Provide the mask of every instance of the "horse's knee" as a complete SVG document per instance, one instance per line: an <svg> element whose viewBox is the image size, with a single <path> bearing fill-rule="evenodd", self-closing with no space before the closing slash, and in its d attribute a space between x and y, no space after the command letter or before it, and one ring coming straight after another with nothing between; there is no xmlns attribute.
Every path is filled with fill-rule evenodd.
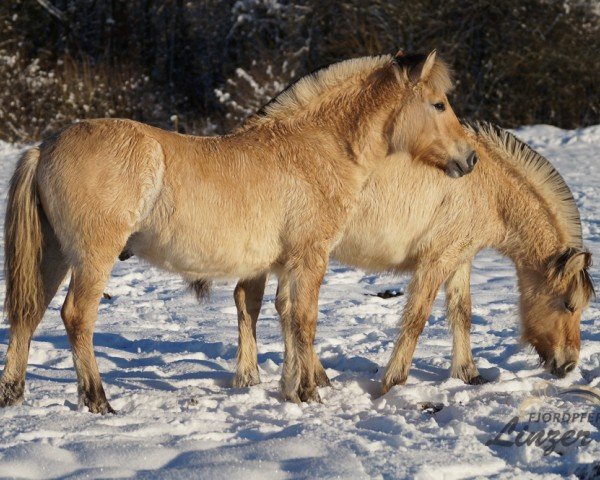
<svg viewBox="0 0 600 480"><path fill-rule="evenodd" d="M61 317L66 330L71 341L74 342L83 337L86 333L90 333L85 316L81 310L75 303L71 294L68 294L61 310Z"/></svg>

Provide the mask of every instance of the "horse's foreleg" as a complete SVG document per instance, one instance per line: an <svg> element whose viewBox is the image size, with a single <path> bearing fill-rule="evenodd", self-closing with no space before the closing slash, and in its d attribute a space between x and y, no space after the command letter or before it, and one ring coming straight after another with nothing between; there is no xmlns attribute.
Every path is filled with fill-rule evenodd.
<svg viewBox="0 0 600 480"><path fill-rule="evenodd" d="M299 387L300 382L299 371L294 343L291 314L290 285L288 274L284 273L279 276L276 297L275 306L280 318L284 343L284 353L282 377L280 383L280 387L284 398L298 402L300 401L296 393Z"/></svg>
<svg viewBox="0 0 600 480"><path fill-rule="evenodd" d="M430 314L432 306L440 286L445 277L445 273L435 265L427 268L421 268L415 272L408 288L409 295L403 314L400 333L397 339L383 379L382 392L385 393L396 385L404 384L407 379L418 337L421 333Z"/></svg>
<svg viewBox="0 0 600 480"><path fill-rule="evenodd" d="M263 274L256 278L239 281L234 291L234 297L238 315L238 331L239 335L237 357L237 367L233 382L233 387L248 387L260 383L260 379L257 361L256 325L260 311L266 283L267 275Z"/></svg>
<svg viewBox="0 0 600 480"><path fill-rule="evenodd" d="M111 266L107 264L102 266L80 266L73 269L69 290L64 304L61 313L72 348L73 356L78 382L79 408L88 407L90 412L103 414L114 413L106 398L93 349L93 334L99 303Z"/></svg>
<svg viewBox="0 0 600 480"><path fill-rule="evenodd" d="M281 318L285 347L284 366L281 384L283 394L285 398L296 402L305 401L320 401L316 380L316 355L313 346L315 336L318 313L318 297L327 262L327 254L321 254L310 252L302 256L302 260L289 271L280 276L276 306Z"/></svg>
<svg viewBox="0 0 600 480"><path fill-rule="evenodd" d="M470 340L471 314L470 275L471 263L467 262L461 265L448 279L445 283L447 315L453 338L451 374L452 378L459 378L469 384L479 384L485 381L479 374L472 355Z"/></svg>

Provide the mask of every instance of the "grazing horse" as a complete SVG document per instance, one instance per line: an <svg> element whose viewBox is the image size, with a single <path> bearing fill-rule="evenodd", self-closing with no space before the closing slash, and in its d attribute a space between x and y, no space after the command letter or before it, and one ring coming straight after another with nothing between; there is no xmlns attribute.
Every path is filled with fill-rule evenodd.
<svg viewBox="0 0 600 480"><path fill-rule="evenodd" d="M401 329L383 380L383 392L406 381L418 337L423 329L440 286L445 282L447 316L453 335L451 375L471 384L484 383L473 360L469 336L471 322L470 271L474 256L483 248L492 247L515 262L518 278L523 339L534 347L547 369L561 378L577 364L580 347L580 321L582 312L595 292L588 271L592 256L583 247L579 212L569 188L550 162L509 133L488 124L477 124L466 129L480 161L474 173L456 182L448 181L426 166L415 162L411 168L399 167L406 162L380 163L363 189L359 204L331 255L339 262L372 271L415 272L407 290L409 294L402 318ZM234 386L248 386L260 382L256 354L256 325L266 281L266 275L240 281L234 292L238 314L239 334L238 363ZM324 369L316 358L316 381L321 386L329 384Z"/></svg>
<svg viewBox="0 0 600 480"><path fill-rule="evenodd" d="M113 265L121 252L131 253L157 266L182 275L201 296L212 278L253 278L265 272L275 272L280 284L277 307L289 341L282 381L283 397L295 401L319 400L315 383L313 346L319 290L332 248L336 245L369 177L382 162L405 169L413 165L403 159L414 158L455 178L472 171L476 158L466 135L448 103L445 92L452 86L447 67L432 52L429 56L411 55L366 57L337 63L299 80L232 134L215 137L197 137L168 132L129 120L98 119L72 125L23 155L11 180L5 227L6 308L11 332L0 389L0 406L12 405L22 400L30 339L68 270L72 276L61 314L71 344L78 383L79 405L93 412L112 412L104 391L93 349L92 337L100 298ZM389 156L403 151L406 156Z"/></svg>

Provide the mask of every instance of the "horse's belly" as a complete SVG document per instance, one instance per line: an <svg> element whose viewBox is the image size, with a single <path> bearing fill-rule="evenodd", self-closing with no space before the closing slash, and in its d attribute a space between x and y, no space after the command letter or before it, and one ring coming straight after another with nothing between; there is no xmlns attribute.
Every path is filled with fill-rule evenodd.
<svg viewBox="0 0 600 480"><path fill-rule="evenodd" d="M279 255L278 242L266 235L237 233L231 234L224 228L213 231L206 231L201 234L192 235L185 229L174 230L175 234L166 239L164 235L151 232L140 232L134 235L128 244L128 249L134 254L161 268L178 273L189 279L206 278L214 279L221 278L248 278L271 269Z"/></svg>
<svg viewBox="0 0 600 480"><path fill-rule="evenodd" d="M402 268L410 264L411 239L406 236L399 236L391 239L387 236L368 233L363 234L356 232L356 234L346 235L341 240L336 246L332 253L333 258L342 263L371 271L378 271Z"/></svg>

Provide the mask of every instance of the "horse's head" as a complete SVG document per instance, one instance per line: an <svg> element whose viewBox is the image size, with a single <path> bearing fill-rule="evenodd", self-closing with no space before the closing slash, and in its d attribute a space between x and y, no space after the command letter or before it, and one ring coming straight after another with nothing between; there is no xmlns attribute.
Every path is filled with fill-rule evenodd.
<svg viewBox="0 0 600 480"><path fill-rule="evenodd" d="M519 277L521 296L520 306L523 325L523 339L535 348L544 366L556 376L563 377L574 369L578 360L580 347L580 322L582 311L594 295L594 289L588 270L591 260L591 253L575 248L568 248L550 259L542 272L530 269L522 271Z"/></svg>
<svg viewBox="0 0 600 480"><path fill-rule="evenodd" d="M450 176L456 178L471 173L477 161L476 153L470 144L460 123L448 101L447 94L452 84L449 70L443 62L436 58L436 52L434 51L427 56L419 54L409 55L398 53L393 59L399 70L400 79L409 93L404 96L398 119L393 127L393 141L396 149L407 151L414 158L433 165L443 170Z"/></svg>

